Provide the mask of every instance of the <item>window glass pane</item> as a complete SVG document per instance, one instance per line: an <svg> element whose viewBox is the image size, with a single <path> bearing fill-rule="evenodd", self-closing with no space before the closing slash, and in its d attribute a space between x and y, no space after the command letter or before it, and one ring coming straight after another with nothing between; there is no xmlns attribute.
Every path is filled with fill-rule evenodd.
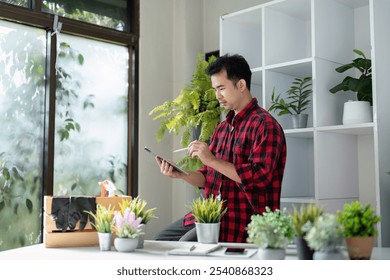
<svg viewBox="0 0 390 280"><path fill-rule="evenodd" d="M128 80L128 48L64 34L60 34L58 39L59 43L59 51L57 65L56 122L55 156L54 163L54 195L73 194L84 194L91 195L100 193L98 182L108 179L115 183L118 189L125 193L127 181L127 160Z"/></svg>
<svg viewBox="0 0 390 280"><path fill-rule="evenodd" d="M126 0L50 0L42 0L42 7L43 11L60 15L61 16L94 24L101 26L107 27L122 31L126 31L130 30L128 23L127 9L128 1Z"/></svg>
<svg viewBox="0 0 390 280"><path fill-rule="evenodd" d="M45 94L44 90L45 58L45 31L0 20L0 121L1 125L0 142L0 250L13 248L39 243L40 225L40 217L42 185L44 121L44 115Z"/></svg>
<svg viewBox="0 0 390 280"><path fill-rule="evenodd" d="M28 4L29 0L0 0L0 2L2 2L15 5L24 7L28 7Z"/></svg>

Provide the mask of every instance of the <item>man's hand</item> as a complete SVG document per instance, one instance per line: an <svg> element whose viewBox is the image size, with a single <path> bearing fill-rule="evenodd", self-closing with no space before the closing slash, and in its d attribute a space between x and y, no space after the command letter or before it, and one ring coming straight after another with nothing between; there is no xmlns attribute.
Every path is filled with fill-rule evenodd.
<svg viewBox="0 0 390 280"><path fill-rule="evenodd" d="M196 140L196 141L191 142L188 147L188 154L192 157L198 156L202 163L207 166L210 166L212 162L216 159L209 149L208 145L204 142Z"/></svg>
<svg viewBox="0 0 390 280"><path fill-rule="evenodd" d="M167 161L163 160L160 159L162 158L156 157L155 158L155 159L160 168L161 173L172 178L181 178L182 176L182 174L178 171L174 170L172 166Z"/></svg>

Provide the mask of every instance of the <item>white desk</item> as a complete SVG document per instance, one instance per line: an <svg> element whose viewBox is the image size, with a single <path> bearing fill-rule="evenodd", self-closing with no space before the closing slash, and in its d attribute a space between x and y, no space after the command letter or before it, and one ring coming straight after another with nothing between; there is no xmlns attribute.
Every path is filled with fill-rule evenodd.
<svg viewBox="0 0 390 280"><path fill-rule="evenodd" d="M0 252L0 260L80 260L84 259L93 260L125 260L170 259L191 259L202 260L206 259L210 260L215 259L248 259L235 256L226 256L221 253L219 255L217 252L211 256L194 256L168 255L167 251L172 249L181 247L186 243L196 243L192 242L178 242L145 240L144 249L137 249L133 252L127 253L121 253L116 251L114 246L111 251L100 251L98 247L47 248L45 248L44 244L33 245L21 248ZM376 260L390 260L390 248L374 248L371 259ZM287 250L286 260L295 260L297 259L295 247L289 247ZM235 243L234 246L239 246L251 248L256 248L251 244L239 244ZM220 243L224 246L229 246L229 243ZM256 260L256 254L251 258ZM220 249L222 252L223 248Z"/></svg>

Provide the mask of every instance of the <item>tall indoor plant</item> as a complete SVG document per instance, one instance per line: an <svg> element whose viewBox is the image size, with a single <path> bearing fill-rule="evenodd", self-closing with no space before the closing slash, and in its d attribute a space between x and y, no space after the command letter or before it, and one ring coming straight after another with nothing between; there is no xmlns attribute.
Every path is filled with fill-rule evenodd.
<svg viewBox="0 0 390 280"><path fill-rule="evenodd" d="M353 202L344 204L344 209L337 211L337 219L340 224L343 231L350 259L370 259L374 243L374 238L377 234L376 224L381 220L381 217L375 214L374 208L369 204L364 205L358 201L353 201Z"/></svg>
<svg viewBox="0 0 390 280"><path fill-rule="evenodd" d="M286 99L281 98L280 94L275 97L275 87L273 91L271 98L271 105L268 110L278 112L278 116L285 115L291 115L293 124L293 128L302 128L307 126L308 113L302 113L309 107L311 100L312 90L311 77L304 77L303 79L295 78L290 88L286 93Z"/></svg>
<svg viewBox="0 0 390 280"><path fill-rule="evenodd" d="M371 107L373 103L372 88L372 76L371 59L368 59L364 53L360 50L354 48L353 52L359 56L350 63L341 66L334 69L339 73L343 73L349 70L355 70L360 74L357 78L349 75L344 78L341 82L330 89L330 92L334 94L340 91L351 92L356 92L356 101L349 101L344 104L343 120L343 124L351 124L365 122L372 122L372 111Z"/></svg>
<svg viewBox="0 0 390 280"><path fill-rule="evenodd" d="M211 62L215 61L216 57L212 56L205 62L203 54L199 53L197 59L191 82L181 89L181 93L173 100L166 101L162 104L157 106L150 111L148 115L154 115L153 120L160 120L160 124L156 136L157 141L161 141L167 131L172 134L177 135L182 131L180 143L183 147L187 147L191 140L195 140L208 141L212 134L216 125L220 123L221 119L221 113L223 109L216 98L215 92L212 87L210 77L205 70ZM186 170L196 170L203 165L197 157L193 158L186 156L177 163ZM194 131L200 128L199 135L194 136Z"/></svg>

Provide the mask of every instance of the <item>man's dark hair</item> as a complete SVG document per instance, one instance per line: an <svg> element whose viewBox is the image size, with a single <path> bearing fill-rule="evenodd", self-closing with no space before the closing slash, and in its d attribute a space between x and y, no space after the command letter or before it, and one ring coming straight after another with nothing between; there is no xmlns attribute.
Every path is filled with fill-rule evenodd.
<svg viewBox="0 0 390 280"><path fill-rule="evenodd" d="M206 72L210 76L218 73L226 69L227 74L227 78L235 84L241 79L243 79L246 81L247 87L250 90L252 72L251 71L249 65L246 60L242 56L237 54L233 55L226 54L220 57L219 57L207 67Z"/></svg>

